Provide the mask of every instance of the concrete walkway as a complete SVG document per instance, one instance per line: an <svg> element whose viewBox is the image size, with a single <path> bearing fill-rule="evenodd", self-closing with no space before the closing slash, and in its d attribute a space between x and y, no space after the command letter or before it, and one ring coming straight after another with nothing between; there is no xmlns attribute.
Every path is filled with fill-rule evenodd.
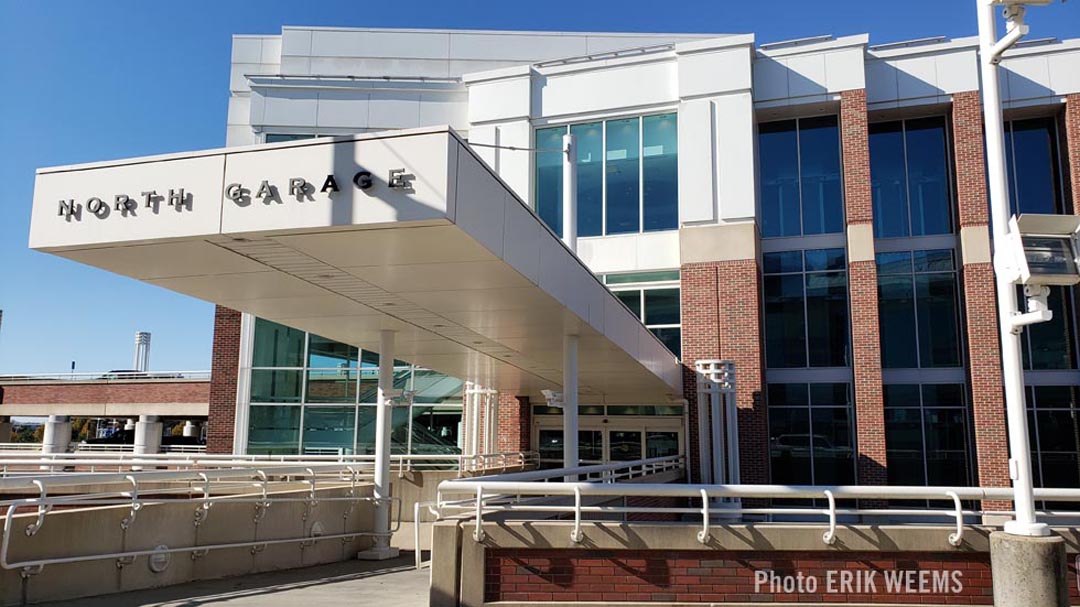
<svg viewBox="0 0 1080 607"><path fill-rule="evenodd" d="M422 607L428 605L429 569L415 571L412 553L404 553L398 559L376 562L354 560L326 565L215 580L195 582L174 586L67 601L38 604L50 607L127 607L131 606L198 607L205 605L223 605L253 607L271 606L294 607L298 605L317 607L355 606L359 604L378 605L388 607Z"/></svg>

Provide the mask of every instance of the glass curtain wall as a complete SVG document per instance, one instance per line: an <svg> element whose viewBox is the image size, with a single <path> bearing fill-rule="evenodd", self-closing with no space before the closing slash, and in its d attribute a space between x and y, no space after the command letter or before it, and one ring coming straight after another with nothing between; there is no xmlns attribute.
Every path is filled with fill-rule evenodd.
<svg viewBox="0 0 1080 607"><path fill-rule="evenodd" d="M771 476L774 483L811 484L851 483L856 480L854 414L851 392L851 342L840 134L837 115L826 115L758 124L760 213L759 222L762 236L763 316Z"/></svg>
<svg viewBox="0 0 1080 607"><path fill-rule="evenodd" d="M248 454L374 454L379 354L261 319L256 319L251 379ZM463 381L401 361L394 361L394 388L414 391L413 405L394 408L392 414L392 452L397 453L430 454L460 454L458 436L462 410Z"/></svg>
<svg viewBox="0 0 1080 607"><path fill-rule="evenodd" d="M652 115L597 121L537 129L535 138L537 151L535 196L537 213L554 232L562 234L562 154L562 138L568 131L576 136L577 150L578 237L596 236L678 229L678 130L676 113Z"/></svg>

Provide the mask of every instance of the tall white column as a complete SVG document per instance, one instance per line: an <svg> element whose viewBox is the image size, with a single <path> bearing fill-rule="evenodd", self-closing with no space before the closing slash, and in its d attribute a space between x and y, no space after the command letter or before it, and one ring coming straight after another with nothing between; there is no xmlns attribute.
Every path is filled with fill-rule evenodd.
<svg viewBox="0 0 1080 607"><path fill-rule="evenodd" d="M1036 522L1029 441L1021 359L1020 328L1013 328L1012 317L1017 311L1016 286L1002 264L1010 265L999 257L1009 250L1002 244L1007 242L1010 211L1004 150L1004 129L995 52L997 41L995 13L999 8L984 0L977 1L980 38L980 63L982 80L988 180L994 243L998 244L995 254L995 270L1001 340L1002 362L1010 451L1010 470L1013 482L1015 519L1006 523L1005 530L1010 534L1028 536L1045 536L1051 532L1046 524ZM1009 37L1018 37L1010 32Z"/></svg>
<svg viewBox="0 0 1080 607"><path fill-rule="evenodd" d="M198 427L191 421L189 420L185 422L182 432L183 437L190 438L198 436Z"/></svg>
<svg viewBox="0 0 1080 607"><path fill-rule="evenodd" d="M50 415L45 425L42 447L42 453L48 454L55 453L66 453L71 439L71 424L69 416L57 415Z"/></svg>
<svg viewBox="0 0 1080 607"><path fill-rule="evenodd" d="M162 434L163 424L158 420L158 416L148 415L140 415L138 421L135 425L135 435L133 452L136 454L155 454L160 452L162 440Z"/></svg>
<svg viewBox="0 0 1080 607"><path fill-rule="evenodd" d="M564 467L570 468L579 466L578 415L578 335L565 335L563 350L563 416L564 434L563 438L564 458ZM578 480L575 475L565 477L567 481Z"/></svg>
<svg viewBox="0 0 1080 607"><path fill-rule="evenodd" d="M395 348L395 332L383 329L380 333L379 366L375 447L374 496L378 501L375 507L373 532L386 535L376 536L372 548L360 553L357 558L367 560L383 560L398 557L398 549L390 547L391 489L391 447L393 379Z"/></svg>
<svg viewBox="0 0 1080 607"><path fill-rule="evenodd" d="M563 241L576 255L577 249L577 190L576 149L575 136L567 133L563 138L563 202L562 209Z"/></svg>

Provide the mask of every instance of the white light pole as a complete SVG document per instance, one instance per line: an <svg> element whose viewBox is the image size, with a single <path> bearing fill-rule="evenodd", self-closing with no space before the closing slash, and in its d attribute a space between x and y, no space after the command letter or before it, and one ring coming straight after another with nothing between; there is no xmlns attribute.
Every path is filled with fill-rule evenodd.
<svg viewBox="0 0 1080 607"><path fill-rule="evenodd" d="M976 0L978 15L982 85L990 205L995 253L994 260L1001 341L1002 361L1010 452L1009 469L1013 483L1015 518L1004 525L1006 533L1022 536L1045 536L1050 534L1049 526L1036 521L1030 451L1022 368L1020 335L1023 327L1014 321L1018 313L1015 274L1008 247L1010 210L1004 149L1004 126L998 80L998 64L1003 53L1027 33L1028 28L1024 23L1025 4L1048 4L1050 0ZM995 10L999 6L1004 8L1008 31L1003 39L997 40Z"/></svg>
<svg viewBox="0 0 1080 607"><path fill-rule="evenodd" d="M576 165L576 140L574 135L568 133L563 136L563 168L562 197L562 215L563 227L562 234L564 243L576 254L577 236L577 192L576 184L577 180Z"/></svg>

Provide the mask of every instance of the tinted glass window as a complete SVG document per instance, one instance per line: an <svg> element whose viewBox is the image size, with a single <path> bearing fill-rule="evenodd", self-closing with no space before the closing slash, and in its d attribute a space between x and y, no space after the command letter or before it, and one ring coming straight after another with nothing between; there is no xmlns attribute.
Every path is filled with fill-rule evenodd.
<svg viewBox="0 0 1080 607"><path fill-rule="evenodd" d="M827 383L803 384L767 384L770 443L770 456L773 482L785 484L852 484L855 479L855 462L853 420L848 384Z"/></svg>
<svg viewBox="0 0 1080 607"><path fill-rule="evenodd" d="M871 124L870 129L870 154L875 236L886 238L952 233L952 193L951 168L948 151L947 124L944 116L920 119Z"/></svg>
<svg viewBox="0 0 1080 607"><path fill-rule="evenodd" d="M615 234L639 231L640 198L639 151L639 118L606 121L606 152L607 204L606 233Z"/></svg>
<svg viewBox="0 0 1080 607"><path fill-rule="evenodd" d="M1007 157L1013 214L1028 213L1058 214L1066 212L1061 190L1056 127L1054 118L1036 118L1007 122L1005 130Z"/></svg>
<svg viewBox="0 0 1080 607"><path fill-rule="evenodd" d="M256 318L253 354L253 367L298 367L303 366L305 332L260 318Z"/></svg>
<svg viewBox="0 0 1080 607"><path fill-rule="evenodd" d="M885 253L877 255L879 308L882 366L888 368L949 367L960 366L959 299L952 251L948 250Z"/></svg>
<svg viewBox="0 0 1080 607"><path fill-rule="evenodd" d="M250 408L247 453L255 455L296 455L299 450L300 418L301 406L255 406Z"/></svg>
<svg viewBox="0 0 1080 607"><path fill-rule="evenodd" d="M842 231L844 222L839 133L835 115L813 118L765 123L759 124L759 156L762 221L762 233L764 237L795 236L806 234L836 233Z"/></svg>
<svg viewBox="0 0 1080 607"><path fill-rule="evenodd" d="M579 236L594 236L602 234L603 224L603 124L598 122L584 124L572 125L569 131L576 136L577 156L577 230Z"/></svg>
<svg viewBox="0 0 1080 607"><path fill-rule="evenodd" d="M799 235L801 231L801 207L799 186L797 129L795 120L759 124L759 141L762 217L762 235L766 237Z"/></svg>
<svg viewBox="0 0 1080 607"><path fill-rule="evenodd" d="M802 204L803 208L803 234L842 233L844 216L841 177L839 135L836 116L825 117L801 119L799 123L799 150Z"/></svg>
<svg viewBox="0 0 1080 607"><path fill-rule="evenodd" d="M536 164L535 209L540 218L557 234L562 234L562 154L559 150L563 149L563 135L567 132L566 127L554 127L556 128L537 129L536 134L536 149L557 151L536 152Z"/></svg>
<svg viewBox="0 0 1080 607"><path fill-rule="evenodd" d="M678 179L677 122L675 113L642 117L643 195L643 227L644 231L678 229Z"/></svg>
<svg viewBox="0 0 1080 607"><path fill-rule="evenodd" d="M1074 287L1052 286L1047 302L1053 316L1050 321L1028 325L1021 336L1024 365L1026 369L1039 370L1070 369L1076 368L1076 360L1074 336L1073 307ZM1023 302L1022 288L1018 286L1018 302Z"/></svg>
<svg viewBox="0 0 1080 607"><path fill-rule="evenodd" d="M303 422L304 427L303 440L303 453L322 454L354 454L354 430L356 411L356 407L307 407L304 413Z"/></svg>
<svg viewBox="0 0 1080 607"><path fill-rule="evenodd" d="M773 368L792 367L830 367L849 365L849 323L847 281L843 249L829 249L800 252L768 253L763 256L764 276L764 304L766 351L766 365Z"/></svg>

